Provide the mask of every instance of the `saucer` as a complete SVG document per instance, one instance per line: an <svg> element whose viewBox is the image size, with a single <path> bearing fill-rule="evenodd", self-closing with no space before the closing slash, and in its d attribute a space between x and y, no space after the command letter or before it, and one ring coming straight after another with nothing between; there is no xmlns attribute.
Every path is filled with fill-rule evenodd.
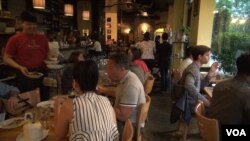
<svg viewBox="0 0 250 141"><path fill-rule="evenodd" d="M47 130L43 129L43 136L38 140L40 141L46 138L48 135L49 130ZM23 137L23 133L21 133L16 137L16 141L24 141Z"/></svg>
<svg viewBox="0 0 250 141"><path fill-rule="evenodd" d="M63 67L63 65L54 64L52 65L47 65L47 68L52 69L62 69Z"/></svg>
<svg viewBox="0 0 250 141"><path fill-rule="evenodd" d="M58 64L60 62L58 60L54 61L48 60L44 60L44 62L48 65Z"/></svg>
<svg viewBox="0 0 250 141"><path fill-rule="evenodd" d="M8 119L1 122L0 123L0 128L3 129L11 129L19 127L25 124L26 122L23 117L16 117L14 118Z"/></svg>
<svg viewBox="0 0 250 141"><path fill-rule="evenodd" d="M34 79L42 77L44 74L39 72L32 72L26 76L30 77L28 78L34 78Z"/></svg>
<svg viewBox="0 0 250 141"><path fill-rule="evenodd" d="M54 101L52 100L48 100L50 101L43 101L37 104L37 107L41 107L46 108L51 107L49 108L54 108Z"/></svg>

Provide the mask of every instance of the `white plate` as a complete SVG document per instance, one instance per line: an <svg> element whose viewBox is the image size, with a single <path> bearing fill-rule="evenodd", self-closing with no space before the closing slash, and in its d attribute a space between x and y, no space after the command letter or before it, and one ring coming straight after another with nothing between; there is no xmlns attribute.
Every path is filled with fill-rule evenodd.
<svg viewBox="0 0 250 141"><path fill-rule="evenodd" d="M54 61L48 60L44 60L44 62L48 65L58 64L59 61L58 60Z"/></svg>
<svg viewBox="0 0 250 141"><path fill-rule="evenodd" d="M59 59L56 57L51 57L49 58L48 59L48 60L53 61L57 61Z"/></svg>
<svg viewBox="0 0 250 141"><path fill-rule="evenodd" d="M41 139L38 140L40 141L46 138L48 135L49 130L45 130L44 128L43 133L43 137L42 135ZM21 133L16 137L16 141L24 141L23 137L23 133Z"/></svg>
<svg viewBox="0 0 250 141"><path fill-rule="evenodd" d="M39 78L43 76L45 74L38 72L32 72L28 75L27 76L27 77L37 79L35 78Z"/></svg>
<svg viewBox="0 0 250 141"><path fill-rule="evenodd" d="M13 118L10 119L6 120L5 120L0 123L0 128L3 129L10 129L19 127L25 124L26 122L23 117L17 117ZM19 121L18 122L18 123L15 122Z"/></svg>
<svg viewBox="0 0 250 141"><path fill-rule="evenodd" d="M51 69L59 69L63 68L63 65L60 65L55 64L51 65L47 65L48 68Z"/></svg>
<svg viewBox="0 0 250 141"><path fill-rule="evenodd" d="M41 107L46 108L51 107L49 108L54 108L54 101L50 100L48 101L44 101L37 104L37 107Z"/></svg>

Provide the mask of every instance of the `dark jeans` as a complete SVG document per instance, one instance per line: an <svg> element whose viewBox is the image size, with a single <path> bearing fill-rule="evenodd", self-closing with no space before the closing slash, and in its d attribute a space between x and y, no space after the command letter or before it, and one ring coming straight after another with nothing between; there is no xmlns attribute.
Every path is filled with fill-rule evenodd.
<svg viewBox="0 0 250 141"><path fill-rule="evenodd" d="M155 62L154 59L143 59L143 61L144 61L151 72L152 74L153 72L153 67L155 66Z"/></svg>
<svg viewBox="0 0 250 141"><path fill-rule="evenodd" d="M161 77L161 89L165 91L166 90L169 88L169 65L165 63L160 63L159 66Z"/></svg>
<svg viewBox="0 0 250 141"><path fill-rule="evenodd" d="M35 89L38 88L40 89L40 100L43 101L48 100L49 98L49 93L48 88L43 85L43 80L44 76L47 76L47 73L45 69L29 69L29 71L34 72L34 71L43 73L44 75L43 77L37 78L31 78L24 76L19 70L17 73L17 86L22 94L22 92L25 92L30 91Z"/></svg>
<svg viewBox="0 0 250 141"><path fill-rule="evenodd" d="M121 141L122 139L122 135L125 124L126 123L122 121L118 121L117 119L117 126L119 134L119 140Z"/></svg>

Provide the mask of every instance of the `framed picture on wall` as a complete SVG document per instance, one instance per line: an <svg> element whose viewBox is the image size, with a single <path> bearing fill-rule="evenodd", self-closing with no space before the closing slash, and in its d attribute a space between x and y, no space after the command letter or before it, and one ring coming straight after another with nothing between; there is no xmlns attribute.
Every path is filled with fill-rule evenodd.
<svg viewBox="0 0 250 141"><path fill-rule="evenodd" d="M111 35L108 35L107 38L108 40L111 39Z"/></svg>
<svg viewBox="0 0 250 141"><path fill-rule="evenodd" d="M107 22L111 22L111 18L109 16L107 19Z"/></svg>
<svg viewBox="0 0 250 141"><path fill-rule="evenodd" d="M111 29L107 29L107 34L111 34Z"/></svg>
<svg viewBox="0 0 250 141"><path fill-rule="evenodd" d="M107 23L106 27L109 28L111 28L111 23Z"/></svg>

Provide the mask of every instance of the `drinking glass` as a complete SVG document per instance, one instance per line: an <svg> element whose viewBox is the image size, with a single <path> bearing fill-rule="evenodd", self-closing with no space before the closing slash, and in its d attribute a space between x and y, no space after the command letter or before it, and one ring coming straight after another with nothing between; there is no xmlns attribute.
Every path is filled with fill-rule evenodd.
<svg viewBox="0 0 250 141"><path fill-rule="evenodd" d="M50 128L49 124L50 125L49 123L50 115L52 111L53 110L49 107L40 107L40 112L39 110L40 117L40 121L44 129L49 129Z"/></svg>

